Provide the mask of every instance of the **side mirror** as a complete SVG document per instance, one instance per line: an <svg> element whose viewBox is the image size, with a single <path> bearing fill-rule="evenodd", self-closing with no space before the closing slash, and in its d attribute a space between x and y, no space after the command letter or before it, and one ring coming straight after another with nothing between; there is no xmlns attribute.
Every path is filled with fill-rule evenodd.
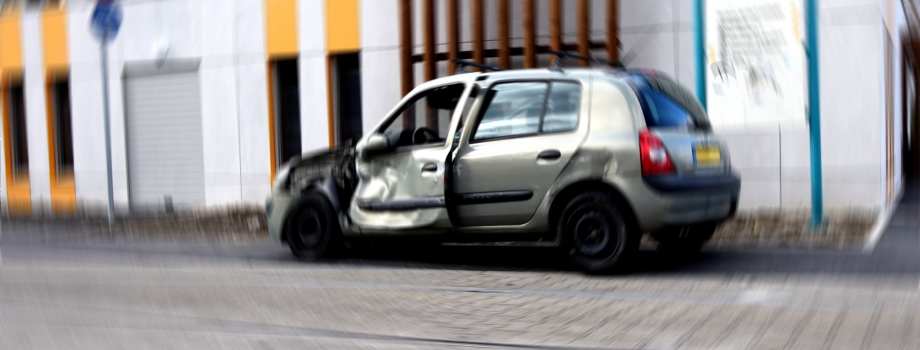
<svg viewBox="0 0 920 350"><path fill-rule="evenodd" d="M388 138L381 134L375 134L370 136L367 140L364 150L367 154L377 154L386 152L390 149L389 142Z"/></svg>

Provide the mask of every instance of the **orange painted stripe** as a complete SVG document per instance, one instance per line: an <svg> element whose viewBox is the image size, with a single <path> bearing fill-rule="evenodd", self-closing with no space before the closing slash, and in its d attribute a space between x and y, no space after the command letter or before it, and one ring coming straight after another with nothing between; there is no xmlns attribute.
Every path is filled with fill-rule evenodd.
<svg viewBox="0 0 920 350"><path fill-rule="evenodd" d="M56 147L55 149L56 143L54 131L53 92L53 82L47 78L45 86L46 122L47 138L49 157L49 169L52 201L55 194L55 187L57 180Z"/></svg>
<svg viewBox="0 0 920 350"><path fill-rule="evenodd" d="M0 16L0 107L4 116L2 125L4 142L4 159L7 188L7 205L10 216L31 216L31 197L28 170L20 171L15 174L12 170L11 139L11 130L8 116L10 111L8 97L10 83L21 84L23 67L21 33L21 19L18 9L11 12Z"/></svg>
<svg viewBox="0 0 920 350"><path fill-rule="evenodd" d="M274 77L272 73L275 60L293 58L298 55L297 0L264 0L266 47L267 64L266 68L267 76L268 122L270 169L270 175L269 184L273 183L275 177L276 169L279 165L276 158L275 112Z"/></svg>
<svg viewBox="0 0 920 350"><path fill-rule="evenodd" d="M269 58L289 58L298 55L298 47L297 34L298 30L296 12L297 14L297 4L295 0L265 0L266 30L266 35L267 51Z"/></svg>
<svg viewBox="0 0 920 350"><path fill-rule="evenodd" d="M269 61L267 64L267 82L268 104L268 123L270 158L270 176L269 183L273 184L277 165L276 156L275 129L274 93L274 85L273 66L273 62Z"/></svg>
<svg viewBox="0 0 920 350"><path fill-rule="evenodd" d="M360 50L358 0L325 0L326 20L326 26L327 50L330 54L337 53L351 53Z"/></svg>
<svg viewBox="0 0 920 350"><path fill-rule="evenodd" d="M8 14L0 15L0 73L8 70L21 71L23 67L21 32L21 16L17 13L13 12Z"/></svg>
<svg viewBox="0 0 920 350"><path fill-rule="evenodd" d="M44 10L41 17L43 46L44 50L44 62L46 69L67 69L69 64L68 53L66 9L62 8L48 9Z"/></svg>
<svg viewBox="0 0 920 350"><path fill-rule="evenodd" d="M335 108L333 100L333 85L332 83L333 75L332 71L333 67L333 56L327 56L326 61L327 108L328 138L329 147L331 150L334 146L336 140L335 129L334 112Z"/></svg>

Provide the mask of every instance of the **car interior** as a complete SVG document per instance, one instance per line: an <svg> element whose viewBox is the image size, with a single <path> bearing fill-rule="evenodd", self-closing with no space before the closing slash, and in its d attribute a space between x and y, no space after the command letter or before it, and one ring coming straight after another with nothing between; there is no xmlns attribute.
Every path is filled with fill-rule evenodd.
<svg viewBox="0 0 920 350"><path fill-rule="evenodd" d="M409 146L432 144L443 144L447 136L450 120L466 86L462 84L453 84L432 89L421 93L404 105L388 123L384 125L381 129L389 141L390 149Z"/></svg>

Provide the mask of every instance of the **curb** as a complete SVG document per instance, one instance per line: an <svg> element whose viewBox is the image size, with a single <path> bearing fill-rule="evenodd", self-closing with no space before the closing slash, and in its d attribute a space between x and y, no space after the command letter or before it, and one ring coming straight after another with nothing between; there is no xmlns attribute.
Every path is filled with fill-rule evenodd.
<svg viewBox="0 0 920 350"><path fill-rule="evenodd" d="M886 212L880 213L876 224L873 228L869 237L861 252L863 254L869 255L873 253L876 246L880 240L884 232L887 228L891 218L898 208L904 193L904 185L902 182L902 185L894 199L894 204Z"/></svg>

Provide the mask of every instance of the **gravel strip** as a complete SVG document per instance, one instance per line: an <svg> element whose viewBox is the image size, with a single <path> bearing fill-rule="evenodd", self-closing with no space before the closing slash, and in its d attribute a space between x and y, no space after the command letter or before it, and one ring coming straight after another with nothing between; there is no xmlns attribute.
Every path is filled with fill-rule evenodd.
<svg viewBox="0 0 920 350"><path fill-rule="evenodd" d="M105 218L3 219L4 243L21 242L25 243L44 242L99 242L130 243L143 242L174 243L193 242L236 243L269 242L264 211L255 207L245 207L170 214L156 214L118 218L112 229ZM809 227L810 213L806 211L762 211L741 213L722 224L708 244L708 248L723 249L773 249L854 251L862 248L877 217L875 212L859 210L840 210L827 213L825 228L814 232ZM656 244L647 234L642 243L644 248L653 249Z"/></svg>

